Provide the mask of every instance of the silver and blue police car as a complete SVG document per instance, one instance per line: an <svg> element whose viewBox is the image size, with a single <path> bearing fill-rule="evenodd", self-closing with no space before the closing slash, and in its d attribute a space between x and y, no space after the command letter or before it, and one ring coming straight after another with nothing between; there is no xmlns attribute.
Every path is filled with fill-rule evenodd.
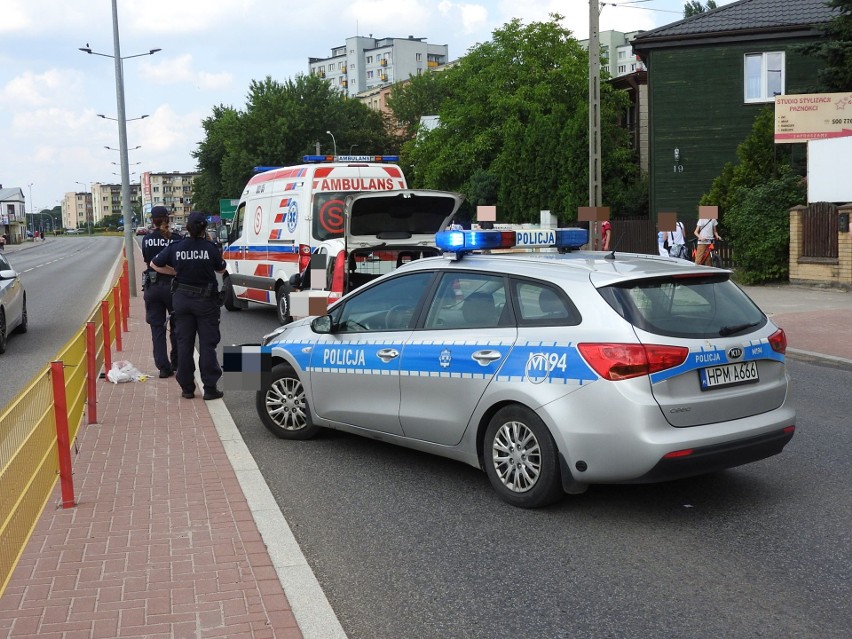
<svg viewBox="0 0 852 639"><path fill-rule="evenodd" d="M589 239L582 228L539 231L442 231L436 240L444 255L414 260L341 299L325 315L293 322L266 336L260 346L241 346L237 369L258 373L257 409L264 426L283 439L308 439L324 428L333 428L456 459L484 470L500 498L519 507L539 507L598 483L640 483L670 480L738 466L780 453L795 431L795 412L789 401L785 335L730 279L731 272L671 258L630 254L574 251Z"/></svg>

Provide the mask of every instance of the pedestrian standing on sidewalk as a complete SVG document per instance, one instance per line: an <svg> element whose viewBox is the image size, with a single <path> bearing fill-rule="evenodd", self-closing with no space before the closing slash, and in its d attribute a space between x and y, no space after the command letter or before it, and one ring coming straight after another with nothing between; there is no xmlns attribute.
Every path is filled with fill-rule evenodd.
<svg viewBox="0 0 852 639"><path fill-rule="evenodd" d="M611 224L609 220L605 220L602 224L602 251L609 251L611 246L612 228Z"/></svg>
<svg viewBox="0 0 852 639"><path fill-rule="evenodd" d="M175 317L173 310L171 285L174 277L174 270L169 274L156 272L150 265L151 260L170 244L178 240L171 232L169 227L170 223L168 209L163 206L154 206L151 213L152 222L155 228L147 233L142 241L142 252L147 268L143 274L143 288L147 322L151 328L154 362L158 369L160 378L167 378L172 376L177 368L178 358L177 338L175 328ZM170 344L170 354L167 348L167 324Z"/></svg>
<svg viewBox="0 0 852 639"><path fill-rule="evenodd" d="M189 236L168 246L151 261L151 266L159 273L168 274L170 266L176 274L173 286L173 306L176 318L176 328L178 347L178 363L176 378L182 390L182 398L191 399L195 396L195 366L193 351L197 335L198 341L200 375L203 386L203 399L210 400L221 398L224 393L216 387L223 373L217 358L216 349L220 340L220 301L216 274L225 272L227 266L217 246L206 237L207 218L202 212L194 211L189 214L186 226Z"/></svg>
<svg viewBox="0 0 852 639"><path fill-rule="evenodd" d="M714 237L717 241L722 239L717 232L718 220L714 218L705 219L703 218L698 220L694 233L698 241L695 258L695 264L699 265L704 264L709 246L714 241Z"/></svg>
<svg viewBox="0 0 852 639"><path fill-rule="evenodd" d="M672 257L684 259L689 259L689 253L686 246L685 231L683 223L679 221L676 221L675 230L668 233L668 239L669 247L668 251L670 256Z"/></svg>

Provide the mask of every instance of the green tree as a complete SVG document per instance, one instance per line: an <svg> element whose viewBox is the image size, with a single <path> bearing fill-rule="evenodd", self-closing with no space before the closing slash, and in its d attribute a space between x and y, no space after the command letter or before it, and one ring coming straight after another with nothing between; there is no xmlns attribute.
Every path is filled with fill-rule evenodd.
<svg viewBox="0 0 852 639"><path fill-rule="evenodd" d="M724 236L734 249L739 277L745 284L778 280L787 276L789 243L789 209L797 204L804 203L806 198L804 181L793 161L796 144L776 145L774 141L774 110L770 107L761 110L756 117L751 132L737 148L737 163L727 163L721 173L712 183L710 191L701 198L700 205L719 205Z"/></svg>
<svg viewBox="0 0 852 639"><path fill-rule="evenodd" d="M321 143L325 153L332 154L331 139L325 131L332 131L340 152L356 145L360 153L377 154L394 152L382 116L360 102L347 98L335 90L324 80L312 75L300 75L281 84L268 77L263 82L251 81L245 111L223 106L215 107L211 116L202 122L206 135L194 153L200 173L195 183L195 207L217 212L219 198L239 197L255 166L281 166L301 163L301 155L315 153L317 143Z"/></svg>
<svg viewBox="0 0 852 639"><path fill-rule="evenodd" d="M482 176L497 184L496 202L501 220L523 222L538 220L539 210L549 209L566 221L576 219L576 208L588 202L588 55L576 39L558 23L561 17L554 14L549 22L535 22L525 27L517 18L494 31L492 40L474 47L454 67L444 72L448 98L439 105L440 126L430 132L423 132L403 146L403 159L411 182L417 186L458 191L480 199ZM627 213L628 194L639 178L637 165L625 131L617 125L618 114L626 105L627 96L605 83L601 86L601 119L603 192L605 201L617 215Z"/></svg>
<svg viewBox="0 0 852 639"><path fill-rule="evenodd" d="M825 5L837 9L838 13L822 30L826 37L811 44L803 45L797 49L802 53L810 55L823 62L823 66L819 68L816 74L818 85L813 88L811 92L845 92L852 91L852 0L826 0Z"/></svg>
<svg viewBox="0 0 852 639"><path fill-rule="evenodd" d="M705 6L698 0L689 0L685 3L683 12L684 18L687 18L717 8L715 0L708 0Z"/></svg>
<svg viewBox="0 0 852 639"><path fill-rule="evenodd" d="M395 127L401 129L406 140L414 137L422 116L438 114L442 104L449 94L446 82L446 75L442 72L430 72L417 76L411 77L409 81L395 84L392 88L387 103L393 114Z"/></svg>

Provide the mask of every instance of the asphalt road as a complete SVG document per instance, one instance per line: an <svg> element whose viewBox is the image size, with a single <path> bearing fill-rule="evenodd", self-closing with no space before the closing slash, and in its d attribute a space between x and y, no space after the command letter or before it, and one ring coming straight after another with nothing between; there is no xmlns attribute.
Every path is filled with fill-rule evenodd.
<svg viewBox="0 0 852 639"><path fill-rule="evenodd" d="M852 372L790 360L794 396L799 413L798 432L782 455L719 474L664 484L637 486L598 486L546 510L526 511L507 506L496 497L482 472L462 464L332 431L308 442L284 442L267 433L255 414L253 393L228 391L225 401L340 621L351 639L414 637L564 637L568 638L845 637L852 626L849 512L852 505L849 418L852 400L842 389L852 388ZM253 305L247 312L223 314L223 344L254 342L276 325L274 311Z"/></svg>
<svg viewBox="0 0 852 639"><path fill-rule="evenodd" d="M8 260L19 274L27 294L28 320L28 333L10 335L6 351L0 358L0 409L52 360L60 350L83 325L95 305L105 294L110 282L105 282L122 248L121 237L60 237L50 239L26 249L7 253Z"/></svg>

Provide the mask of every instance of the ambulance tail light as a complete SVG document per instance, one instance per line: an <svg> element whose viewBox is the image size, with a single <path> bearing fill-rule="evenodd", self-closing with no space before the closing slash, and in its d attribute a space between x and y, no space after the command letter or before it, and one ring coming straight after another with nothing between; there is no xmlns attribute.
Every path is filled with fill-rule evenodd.
<svg viewBox="0 0 852 639"><path fill-rule="evenodd" d="M299 244L299 250L298 267L300 276L304 276L307 269L310 265L311 257L311 246L304 244Z"/></svg>
<svg viewBox="0 0 852 639"><path fill-rule="evenodd" d="M603 378L612 381L618 381L651 374L681 365L687 359L689 348L676 346L614 343L582 343L577 346L584 359L595 372Z"/></svg>
<svg viewBox="0 0 852 639"><path fill-rule="evenodd" d="M336 254L334 261L330 291L328 298L329 304L338 299L342 296L344 287L344 281L346 261L346 252L342 250Z"/></svg>

